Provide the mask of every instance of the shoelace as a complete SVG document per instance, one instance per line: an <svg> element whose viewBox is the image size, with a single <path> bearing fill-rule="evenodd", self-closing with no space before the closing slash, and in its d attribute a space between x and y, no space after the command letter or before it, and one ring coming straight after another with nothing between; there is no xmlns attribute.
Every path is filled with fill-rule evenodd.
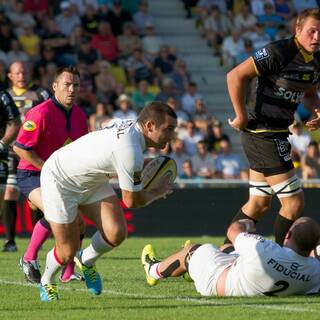
<svg viewBox="0 0 320 320"><path fill-rule="evenodd" d="M83 266L84 270L83 271L85 275L89 277L90 281L95 282L96 282L96 270L95 266L89 266L91 267L85 266Z"/></svg>
<svg viewBox="0 0 320 320"><path fill-rule="evenodd" d="M51 300L57 297L57 292L56 287L55 285L45 284L44 287L49 298Z"/></svg>

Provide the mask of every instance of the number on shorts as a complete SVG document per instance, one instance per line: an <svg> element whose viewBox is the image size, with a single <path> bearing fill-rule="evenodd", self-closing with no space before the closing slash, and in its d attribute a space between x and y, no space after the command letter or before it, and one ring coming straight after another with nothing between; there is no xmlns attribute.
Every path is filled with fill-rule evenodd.
<svg viewBox="0 0 320 320"><path fill-rule="evenodd" d="M262 293L267 296L275 296L275 293L278 293L284 291L289 287L289 283L285 281L282 280L278 281L273 285L280 288L267 292Z"/></svg>

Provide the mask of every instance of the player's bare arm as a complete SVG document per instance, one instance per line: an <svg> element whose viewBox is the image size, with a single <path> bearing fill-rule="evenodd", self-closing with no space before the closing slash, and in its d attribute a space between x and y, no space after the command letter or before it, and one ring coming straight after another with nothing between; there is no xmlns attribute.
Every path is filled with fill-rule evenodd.
<svg viewBox="0 0 320 320"><path fill-rule="evenodd" d="M232 223L229 227L227 232L227 236L234 245L234 243L236 238L240 233L245 232L253 232L257 229L255 229L255 225L253 221L249 219L242 219Z"/></svg>
<svg viewBox="0 0 320 320"><path fill-rule="evenodd" d="M233 120L229 119L229 125L237 130L243 130L247 125L247 115L245 105L245 97L246 91L249 81L257 75L254 64L253 59L250 57L239 65L230 71L227 75L227 84L230 97L236 116Z"/></svg>
<svg viewBox="0 0 320 320"><path fill-rule="evenodd" d="M36 167L40 169L41 169L44 163L44 162L37 154L37 153L32 150L26 150L19 147L15 145L13 148L13 150L17 153L20 158L26 161Z"/></svg>
<svg viewBox="0 0 320 320"><path fill-rule="evenodd" d="M4 135L1 139L2 143L6 145L8 145L13 142L16 138L20 127L21 126L21 122L20 118L16 118L7 122L6 130Z"/></svg>

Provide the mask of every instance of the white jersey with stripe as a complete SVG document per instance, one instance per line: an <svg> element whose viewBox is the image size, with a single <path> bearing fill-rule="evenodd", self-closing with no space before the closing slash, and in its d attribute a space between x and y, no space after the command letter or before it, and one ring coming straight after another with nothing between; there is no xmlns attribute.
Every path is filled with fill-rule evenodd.
<svg viewBox="0 0 320 320"><path fill-rule="evenodd" d="M226 296L245 296L268 295L292 295L305 294L319 285L320 281L320 263L317 259L310 257L304 257L299 255L289 248L280 246L274 242L266 239L259 235L244 233L240 233L237 237L234 244L235 251L240 255L231 267L226 280Z"/></svg>
<svg viewBox="0 0 320 320"><path fill-rule="evenodd" d="M110 176L117 174L120 188L126 190L134 192L142 190L140 175L143 167L144 160L143 153L145 149L145 142L144 137L137 123L133 120L122 120L116 119L109 122L108 126L101 130L90 133L69 144L53 153L46 163L46 165L55 176L57 181L68 190L76 192L85 192L99 184L107 182Z"/></svg>

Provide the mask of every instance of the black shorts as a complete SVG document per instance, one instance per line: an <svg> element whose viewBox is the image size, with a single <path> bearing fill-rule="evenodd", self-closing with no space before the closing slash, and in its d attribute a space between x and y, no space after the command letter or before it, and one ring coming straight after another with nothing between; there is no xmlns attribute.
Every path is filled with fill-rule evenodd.
<svg viewBox="0 0 320 320"><path fill-rule="evenodd" d="M292 160L290 155L291 149L291 145L286 137L282 137L272 138L260 136L257 134L253 134L246 132L241 133L242 144L250 165L250 169L263 173L266 176L270 176L285 173L293 169L294 168Z"/></svg>
<svg viewBox="0 0 320 320"><path fill-rule="evenodd" d="M28 199L30 193L35 189L39 188L40 186L40 171L22 170L17 169L17 183L20 190L23 195Z"/></svg>

